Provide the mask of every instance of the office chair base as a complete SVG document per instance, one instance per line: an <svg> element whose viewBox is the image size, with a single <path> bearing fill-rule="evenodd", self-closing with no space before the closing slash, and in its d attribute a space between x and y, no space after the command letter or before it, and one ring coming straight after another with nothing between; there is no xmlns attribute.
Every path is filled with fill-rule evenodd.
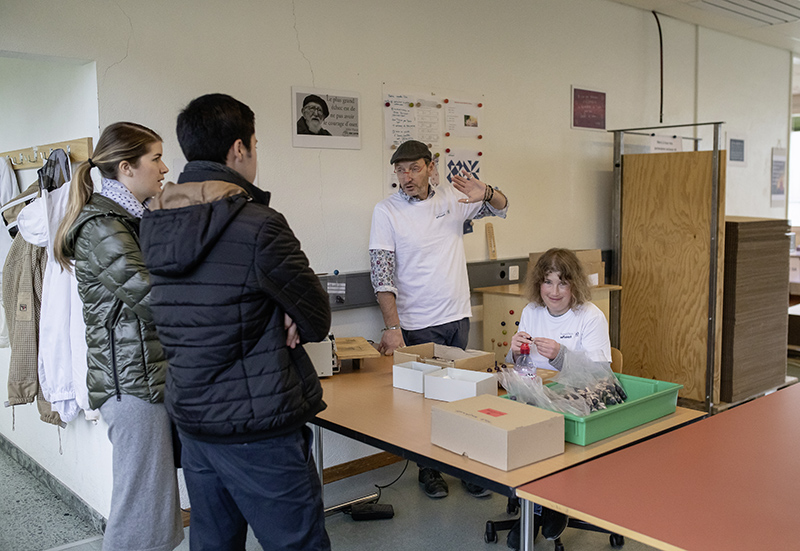
<svg viewBox="0 0 800 551"><path fill-rule="evenodd" d="M610 546L614 549L620 549L625 545L624 537L618 534L611 533L606 530L577 519L570 518L567 527L602 533L608 533ZM512 530L519 521L519 519L510 519L498 521L487 521L483 540L487 543L496 543L498 540L498 531ZM565 551L565 547L559 538L553 540L554 544L554 551ZM534 524L534 539L537 537L540 526L540 517L536 516Z"/></svg>

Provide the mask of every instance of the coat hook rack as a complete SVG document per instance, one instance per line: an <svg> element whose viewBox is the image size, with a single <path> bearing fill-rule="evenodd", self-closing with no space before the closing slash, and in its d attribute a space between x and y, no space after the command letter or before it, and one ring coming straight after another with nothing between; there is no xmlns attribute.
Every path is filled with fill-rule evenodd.
<svg viewBox="0 0 800 551"><path fill-rule="evenodd" d="M42 167L49 157L52 152L56 149L64 149L72 162L82 162L87 160L91 155L93 151L93 142L91 137L77 139L37 146L6 152L0 152L0 157L6 156L10 159L14 170L18 170L33 169ZM44 155L47 150L47 156Z"/></svg>

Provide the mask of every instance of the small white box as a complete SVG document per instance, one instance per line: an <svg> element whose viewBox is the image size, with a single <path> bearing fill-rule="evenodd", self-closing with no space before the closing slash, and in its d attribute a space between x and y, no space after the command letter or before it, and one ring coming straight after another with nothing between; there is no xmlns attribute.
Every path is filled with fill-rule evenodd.
<svg viewBox="0 0 800 551"><path fill-rule="evenodd" d="M424 394L426 398L448 402L459 400L484 394L497 395L497 383L494 374L454 368L445 368L425 375Z"/></svg>
<svg viewBox="0 0 800 551"><path fill-rule="evenodd" d="M484 395L447 404L435 404L431 410L431 440L433 444L502 470L509 471L563 453L565 445L564 432L565 417L561 414L493 396Z"/></svg>
<svg viewBox="0 0 800 551"><path fill-rule="evenodd" d="M800 257L792 255L790 257L790 272L789 281L792 283L800 283Z"/></svg>
<svg viewBox="0 0 800 551"><path fill-rule="evenodd" d="M302 345L312 362L319 377L328 377L333 375L333 369L335 365L335 358L333 352L333 344L329 337L319 342L309 342Z"/></svg>
<svg viewBox="0 0 800 551"><path fill-rule="evenodd" d="M412 361L393 365L393 385L394 387L419 393L424 393L424 388L425 374L441 370L438 366Z"/></svg>

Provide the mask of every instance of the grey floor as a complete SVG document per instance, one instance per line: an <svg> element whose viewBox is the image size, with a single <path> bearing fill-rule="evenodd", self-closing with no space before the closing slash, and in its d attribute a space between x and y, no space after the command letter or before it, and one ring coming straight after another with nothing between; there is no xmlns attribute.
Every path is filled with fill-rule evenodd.
<svg viewBox="0 0 800 551"><path fill-rule="evenodd" d="M481 499L473 498L464 491L459 481L445 475L450 487L450 496L441 500L431 500L422 493L417 482L417 467L412 463L395 484L382 490L380 502L391 504L395 511L394 519L356 522L346 515L338 514L328 517L326 524L334 551L361 550L403 551L429 549L440 551L459 550L506 550L504 532L496 544L483 543L485 520L509 518L505 511L507 498L497 495ZM58 498L4 452L0 453L0 551L101 551L102 535L96 532L88 522L82 520ZM386 485L399 476L406 463L402 462L325 486L325 501L328 506L375 491L375 484ZM610 550L608 536L575 530L568 530L562 539L567 551ZM626 539L626 551L646 551L653 548ZM261 547L250 534L246 551L260 551ZM536 549L552 550L553 544L540 538L536 542ZM185 541L176 549L180 551L189 551L189 527Z"/></svg>

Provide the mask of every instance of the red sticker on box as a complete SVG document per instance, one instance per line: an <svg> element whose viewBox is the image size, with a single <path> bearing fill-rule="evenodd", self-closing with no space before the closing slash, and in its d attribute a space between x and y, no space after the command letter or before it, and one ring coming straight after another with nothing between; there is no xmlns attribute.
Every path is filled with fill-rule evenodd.
<svg viewBox="0 0 800 551"><path fill-rule="evenodd" d="M494 417L499 417L505 415L506 415L506 413L490 408L485 408L487 409L479 410L479 413L483 413Z"/></svg>

